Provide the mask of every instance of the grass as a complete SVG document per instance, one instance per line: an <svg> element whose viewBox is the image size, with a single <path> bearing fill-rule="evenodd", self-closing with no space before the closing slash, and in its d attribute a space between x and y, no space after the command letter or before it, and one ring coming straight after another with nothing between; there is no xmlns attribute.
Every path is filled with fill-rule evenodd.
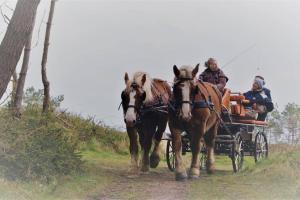
<svg viewBox="0 0 300 200"><path fill-rule="evenodd" d="M228 171L219 171L215 176L203 177L202 181L193 184L189 192L189 199L300 199L300 150L296 148L284 146L274 146L270 149L272 153L269 159L256 164L254 164L253 158L246 158L246 168L241 173L233 174ZM219 164L224 162L222 158L218 160Z"/></svg>
<svg viewBox="0 0 300 200"><path fill-rule="evenodd" d="M94 151L87 150L81 153L85 162L84 167L86 171L80 174L75 174L58 178L56 182L54 182L49 185L44 185L39 183L31 182L30 183L9 181L4 179L0 179L0 192L1 194L0 199L6 200L15 199L22 200L33 199L54 200L77 199L83 199L90 195L96 194L103 189L107 187L115 180L114 175L109 173L109 170L105 170L112 166L119 165L124 167L128 165L128 156L120 155L112 152Z"/></svg>
<svg viewBox="0 0 300 200"><path fill-rule="evenodd" d="M269 159L256 164L252 157L246 157L245 164L246 168L241 172L235 175L232 171L231 161L227 156L216 157L217 171L215 175L208 175L203 171L200 180L189 182L181 187L187 187L186 196L187 199L251 199L300 199L300 152L299 148L283 146L273 146L271 149L271 154ZM75 199L84 199L88 197L97 197L102 191L112 187L114 183L119 181L121 175L127 169L129 162L129 155L118 154L111 151L103 151L95 143L92 148L87 148L82 153L84 164L85 172L61 177L49 185L45 185L35 182L26 183L24 182L14 182L0 179L0 191L1 195L0 199L6 200L15 199L21 200L34 199L56 200ZM156 180L146 179L134 180L130 180L127 186L130 186L130 192L123 191L118 194L114 194L117 198L121 196L121 199L139 199L145 195L143 185L150 181L150 184L172 178L168 183L173 183L172 175L166 168L165 162L163 162L158 169L153 171ZM184 158L188 165L190 154Z"/></svg>
<svg viewBox="0 0 300 200"><path fill-rule="evenodd" d="M125 175L130 161L128 151L128 139L126 135L109 128L103 127L90 120L85 120L78 116L70 114L62 114L58 120L56 117L50 118L54 128L58 127L66 133L70 134L71 141L80 141L75 152L80 151L84 162L81 173L77 172L57 177L48 184L42 184L37 181L24 182L20 181L10 181L4 178L0 167L0 200L36 200L59 200L97 198L103 194L112 199L164 199L174 192L175 198L194 199L288 199L300 199L300 149L295 147L280 145L272 146L270 150L270 158L255 165L253 158L247 157L245 161L245 169L236 175L232 171L231 160L225 156L216 157L217 174L210 176L203 172L199 180L183 183L175 183L173 174L168 171L164 158L158 169L152 170L150 174L129 181ZM40 114L36 114L31 110L27 110L20 121L10 119L8 113L4 112L0 119L2 138L6 138L10 132L12 141L19 135L36 131L37 127L45 127L40 122ZM190 163L190 154L184 156L187 168ZM178 197L175 195L183 195Z"/></svg>

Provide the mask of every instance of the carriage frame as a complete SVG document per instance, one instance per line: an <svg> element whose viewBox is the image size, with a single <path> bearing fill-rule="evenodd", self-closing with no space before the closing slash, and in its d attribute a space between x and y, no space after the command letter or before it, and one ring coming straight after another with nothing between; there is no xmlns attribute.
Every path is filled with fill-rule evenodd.
<svg viewBox="0 0 300 200"><path fill-rule="evenodd" d="M215 155L227 156L231 159L232 163L233 171L236 173L243 169L244 159L245 156L252 156L255 162L258 162L262 160L267 158L269 153L269 146L267 138L265 131L267 127L267 123L253 120L249 121L232 122L224 123L219 127L218 134L215 141ZM166 154L166 159L168 167L170 171L174 171L175 167L175 154L173 150L171 134L167 134L165 140L167 141ZM183 131L182 136L182 154L184 155L187 153L191 152L191 148L189 134ZM205 169L207 157L207 150L203 144L202 146L200 156L200 168L201 170Z"/></svg>

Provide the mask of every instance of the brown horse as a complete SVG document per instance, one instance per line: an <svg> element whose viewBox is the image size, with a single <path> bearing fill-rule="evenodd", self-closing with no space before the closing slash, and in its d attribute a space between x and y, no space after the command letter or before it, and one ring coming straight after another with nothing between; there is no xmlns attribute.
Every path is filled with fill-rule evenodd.
<svg viewBox="0 0 300 200"><path fill-rule="evenodd" d="M169 109L169 125L172 136L173 146L175 150L175 176L178 181L184 180L188 177L182 158L181 151L182 147L181 134L184 130L187 132L191 142L192 158L191 166L189 172L189 178L198 178L200 175L199 159L198 159L201 146L201 140L203 137L208 150L207 169L208 173L213 173L214 169L214 145L219 125L219 118L221 111L221 94L215 86L209 83L200 82L196 78L199 68L198 64L194 69L188 66L184 66L179 69L174 65L173 70L175 75L172 99L171 101L173 106Z"/></svg>
<svg viewBox="0 0 300 200"><path fill-rule="evenodd" d="M141 72L134 73L133 80L130 80L127 73L125 75L125 80L126 88L122 93L122 103L124 114L124 120L126 124L127 132L130 139L130 145L131 163L130 174L135 176L139 174L138 154L139 150L138 145L138 137L142 149L141 172L149 172L149 167L156 168L160 161L159 148L162 137L167 125L168 119L168 104L171 94L170 86L164 81L157 79L151 79L148 74ZM152 143L154 139L154 147L149 160L149 155Z"/></svg>

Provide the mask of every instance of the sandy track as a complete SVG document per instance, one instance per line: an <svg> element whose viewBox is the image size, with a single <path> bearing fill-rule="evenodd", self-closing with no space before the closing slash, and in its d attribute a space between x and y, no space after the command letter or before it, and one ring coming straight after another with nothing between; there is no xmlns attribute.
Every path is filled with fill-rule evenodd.
<svg viewBox="0 0 300 200"><path fill-rule="evenodd" d="M113 174L115 180L112 185L111 185L96 195L89 197L88 196L88 200L123 200L128 199L133 200L137 199L150 200L178 200L185 199L186 195L186 191L190 182L178 182L174 181L174 175L165 168L161 168L157 170L152 171L148 174L143 174L136 178L128 178L126 175L126 170L117 171L116 169L106 169L107 174Z"/></svg>

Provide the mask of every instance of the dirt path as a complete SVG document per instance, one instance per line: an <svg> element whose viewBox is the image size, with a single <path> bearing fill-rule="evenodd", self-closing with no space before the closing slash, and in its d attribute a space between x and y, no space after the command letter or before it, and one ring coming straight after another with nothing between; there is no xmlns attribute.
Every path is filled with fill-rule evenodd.
<svg viewBox="0 0 300 200"><path fill-rule="evenodd" d="M201 172L201 177L197 180L188 180L185 182L175 182L173 173L169 171L164 161L159 165L158 169L152 170L149 174L145 174L133 179L127 177L127 170L128 164L120 164L120 160L105 166L99 164L97 170L104 172L104 176L111 177L112 182L102 190L94 193L86 198L88 200L179 200L220 199L225 200L246 199L271 200L278 199L283 200L300 199L300 169L298 160L300 159L300 151L286 153L282 154L279 150L278 153L273 153L267 161L255 164L253 158L247 157L245 161L245 170L236 174L233 173L230 159L226 157L216 157L217 172L213 175L209 175L205 172ZM188 167L189 158L187 156L186 163Z"/></svg>
<svg viewBox="0 0 300 200"><path fill-rule="evenodd" d="M173 173L171 173L165 168L161 167L153 171L153 170L148 174L143 174L136 178L128 178L126 175L126 170L106 169L107 174L113 174L115 182L111 185L96 195L89 197L88 196L88 200L121 200L128 199L133 200L137 199L150 200L178 200L185 199L189 182L180 183L174 181Z"/></svg>

